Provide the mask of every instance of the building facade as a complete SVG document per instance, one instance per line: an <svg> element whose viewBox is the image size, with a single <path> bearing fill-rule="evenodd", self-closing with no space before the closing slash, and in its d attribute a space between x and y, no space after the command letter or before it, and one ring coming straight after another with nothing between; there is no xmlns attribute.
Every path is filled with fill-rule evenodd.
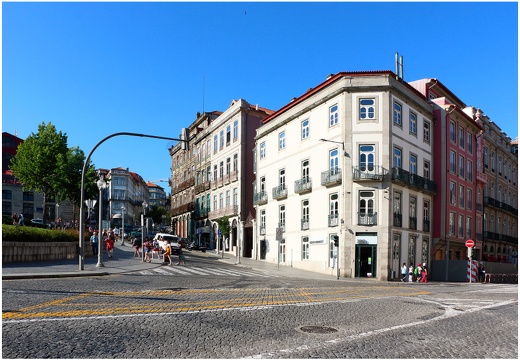
<svg viewBox="0 0 520 360"><path fill-rule="evenodd" d="M261 259L317 272L336 273L339 267L342 277L374 277L383 280L399 277L400 264L427 261L430 255L433 196L436 192L432 171L433 161L433 111L425 97L400 79L391 71L375 72L344 72L329 76L327 80L291 102L264 120L264 125L258 129L256 139L256 175L254 200L257 210L255 241L259 244ZM336 235L339 240L339 247L333 246Z"/></svg>

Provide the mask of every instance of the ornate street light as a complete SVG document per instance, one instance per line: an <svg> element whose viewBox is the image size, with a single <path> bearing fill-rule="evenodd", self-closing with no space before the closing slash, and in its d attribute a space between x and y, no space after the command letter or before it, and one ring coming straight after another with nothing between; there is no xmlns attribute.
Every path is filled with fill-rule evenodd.
<svg viewBox="0 0 520 360"><path fill-rule="evenodd" d="M98 261L96 265L96 267L104 267L103 261L102 240L102 231L101 227L102 221L102 194L103 190L107 187L107 183L105 182L103 174L100 174L100 178L97 182L97 184L99 191L99 219L98 230L99 234L98 245Z"/></svg>

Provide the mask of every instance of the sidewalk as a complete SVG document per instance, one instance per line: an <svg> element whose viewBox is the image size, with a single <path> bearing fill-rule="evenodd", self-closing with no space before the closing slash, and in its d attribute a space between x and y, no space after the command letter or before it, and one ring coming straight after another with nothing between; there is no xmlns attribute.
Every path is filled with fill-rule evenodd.
<svg viewBox="0 0 520 360"><path fill-rule="evenodd" d="M14 263L2 263L2 280L70 277L93 276L104 276L114 274L130 273L160 267L162 260L153 259L151 263L144 262L139 258L133 256L134 249L127 241L123 247L119 242L115 245L113 258L108 258L105 251L103 259L104 267L96 267L98 257L84 257L84 270L79 270L79 259ZM215 250L209 250L205 252L185 250L186 256L196 262L197 257L214 259L225 263L259 271L273 275L280 274L291 277L302 277L310 279L335 280L336 276L316 273L294 268L287 265L274 263L241 257L238 262L234 255L226 252L222 258L222 253L217 254Z"/></svg>

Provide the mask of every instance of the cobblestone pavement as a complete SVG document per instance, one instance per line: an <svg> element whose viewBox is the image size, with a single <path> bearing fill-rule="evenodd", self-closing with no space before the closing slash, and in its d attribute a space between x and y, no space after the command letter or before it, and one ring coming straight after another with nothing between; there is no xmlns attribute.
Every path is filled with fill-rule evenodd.
<svg viewBox="0 0 520 360"><path fill-rule="evenodd" d="M240 269L254 274L230 276L223 271L238 271L236 266L211 259L193 259L189 267L205 269L212 267L222 272L203 276L192 275L155 276L143 275L138 272L99 277L35 279L4 281L2 291L3 331L2 358L322 358L518 358L518 285L480 284L413 284L342 281L301 277L253 269Z"/></svg>

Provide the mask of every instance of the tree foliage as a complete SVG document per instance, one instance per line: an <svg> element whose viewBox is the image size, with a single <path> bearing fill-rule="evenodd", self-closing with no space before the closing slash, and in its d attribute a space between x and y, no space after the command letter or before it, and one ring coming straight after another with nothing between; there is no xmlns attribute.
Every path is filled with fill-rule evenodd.
<svg viewBox="0 0 520 360"><path fill-rule="evenodd" d="M21 182L24 190L31 190L43 194L44 210L47 199L55 197L57 201L67 199L78 205L80 201L81 174L85 157L83 151L76 147L68 149L67 135L57 131L55 126L50 122L46 125L43 121L38 127L38 133L29 135L25 141L18 146L16 155L11 161L10 168L17 180ZM96 194L94 167L89 164L85 183L86 195Z"/></svg>
<svg viewBox="0 0 520 360"><path fill-rule="evenodd" d="M163 215L167 215L167 211L162 207L159 207L159 206L155 204L150 207L150 211L148 212L147 216L151 217L154 223L157 224L162 224L163 216Z"/></svg>
<svg viewBox="0 0 520 360"><path fill-rule="evenodd" d="M224 216L215 220L215 222L217 222L219 230L221 230L222 234L225 235L229 235L231 230L231 226L229 221L229 217L228 216Z"/></svg>

